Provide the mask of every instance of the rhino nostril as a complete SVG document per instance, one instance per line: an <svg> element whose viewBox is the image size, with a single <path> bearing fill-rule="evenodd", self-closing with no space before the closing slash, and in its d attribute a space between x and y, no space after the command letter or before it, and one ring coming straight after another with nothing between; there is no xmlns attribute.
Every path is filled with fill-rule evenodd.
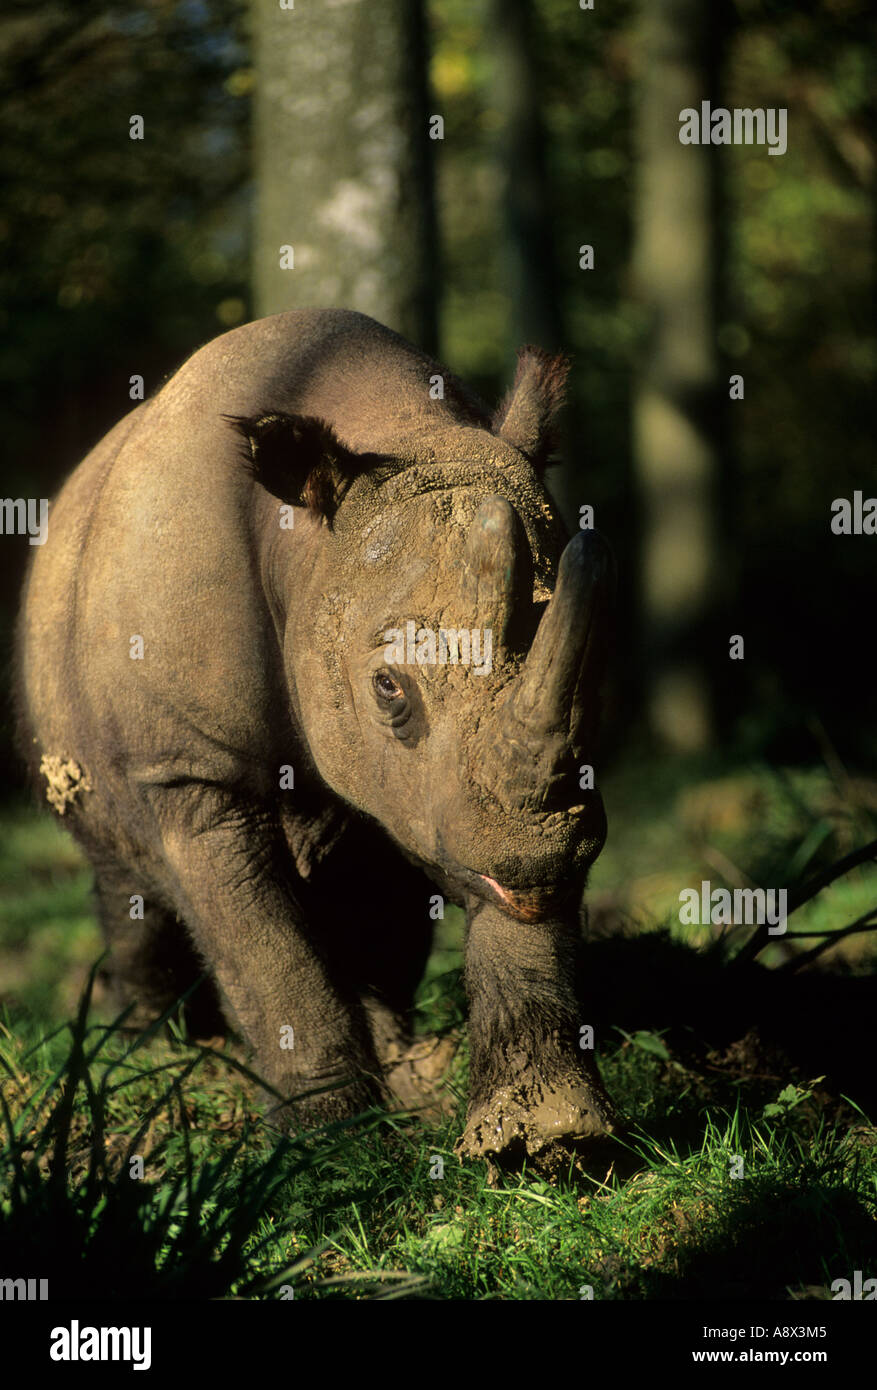
<svg viewBox="0 0 877 1390"><path fill-rule="evenodd" d="M539 814L580 809L575 803L580 802L581 793L577 779L571 771L564 771L548 776L537 774L530 778L520 777L516 780L514 794L511 799L518 810Z"/></svg>
<svg viewBox="0 0 877 1390"><path fill-rule="evenodd" d="M570 809L578 797L579 789L577 779L572 772L565 770L548 779L543 785L540 806L541 810L554 811L562 809Z"/></svg>

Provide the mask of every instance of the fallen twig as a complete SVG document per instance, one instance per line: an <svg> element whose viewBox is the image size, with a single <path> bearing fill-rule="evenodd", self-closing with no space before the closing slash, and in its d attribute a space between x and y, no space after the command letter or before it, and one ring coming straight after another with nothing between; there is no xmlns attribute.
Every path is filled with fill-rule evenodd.
<svg viewBox="0 0 877 1390"><path fill-rule="evenodd" d="M847 936L860 932L877 929L877 907L873 907L845 928L823 932L797 933L793 934L798 937L819 935L825 938L807 952L794 956L778 967L778 972L793 973L813 960Z"/></svg>
<svg viewBox="0 0 877 1390"><path fill-rule="evenodd" d="M786 915L789 916L819 893L822 889L854 868L864 863L877 861L877 838L815 874L799 886L788 890ZM770 934L769 924L764 923L756 929L731 962L729 968L733 969L752 962L769 941L776 938ZM846 928L832 934L835 939L850 929ZM871 909L866 916L872 916L877 909ZM807 959L812 953L807 953L801 960Z"/></svg>

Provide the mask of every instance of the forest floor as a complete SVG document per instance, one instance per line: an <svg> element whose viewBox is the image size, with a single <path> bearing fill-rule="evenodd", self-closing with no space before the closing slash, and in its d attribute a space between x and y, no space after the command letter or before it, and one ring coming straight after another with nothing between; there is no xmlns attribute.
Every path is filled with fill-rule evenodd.
<svg viewBox="0 0 877 1390"><path fill-rule="evenodd" d="M164 1036L132 1040L119 1035L98 992L85 1011L89 973L103 948L92 910L89 870L57 822L25 805L8 806L0 818L0 1252L24 1271L45 1264L84 1295L174 1298L831 1299L833 1281L871 1275L877 1234L877 1097L866 1032L874 1015L874 942L868 930L851 934L801 971L795 957L875 908L877 869L870 863L845 874L793 914L789 935L773 937L754 962L729 964L754 928L680 923L680 891L690 887L791 887L875 838L877 784L832 768L713 767L676 762L630 764L603 786L611 835L592 875L583 979L606 1085L631 1124L625 1150L604 1174L571 1172L551 1184L529 1173L503 1174L492 1188L482 1166L457 1161L453 1148L464 1124L467 1068L461 913L447 908L419 997L418 1030L451 1035L459 1045L444 1088L449 1112L443 1119L376 1113L344 1126L284 1140L265 1122L244 1051L232 1042L201 1048Z"/></svg>

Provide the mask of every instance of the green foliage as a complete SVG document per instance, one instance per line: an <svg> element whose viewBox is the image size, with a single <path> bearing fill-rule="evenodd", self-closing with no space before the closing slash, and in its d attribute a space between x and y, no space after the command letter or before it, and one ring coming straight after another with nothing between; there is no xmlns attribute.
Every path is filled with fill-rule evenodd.
<svg viewBox="0 0 877 1390"><path fill-rule="evenodd" d="M241 5L227 0L206 7L184 3L125 5L87 0L38 8L19 2L7 7L0 25L0 104L5 132L0 167L6 194L0 226L0 380L5 388L4 433L24 480L28 453L39 448L45 486L85 444L129 407L128 376L139 370L150 393L175 359L246 314L246 92ZM129 119L137 113L146 122L143 140L129 139Z"/></svg>
<svg viewBox="0 0 877 1390"><path fill-rule="evenodd" d="M713 886L732 889L751 884L787 888L828 866L877 835L877 787L870 778L850 776L829 751L830 765L793 768L772 766L759 759L739 762L719 756L705 759L631 759L603 781L610 831L606 846L591 873L589 899L592 920L598 923L606 912L619 913L636 923L666 921L677 938L703 946L720 940L732 955L752 929L682 926L679 921L679 891L708 879ZM802 907L790 922L790 931L818 933L845 926L875 904L875 872L867 864L846 875ZM814 942L776 939L762 956L766 964L779 964L797 949L808 949ZM850 959L862 961L870 948L867 935L848 939L844 950Z"/></svg>
<svg viewBox="0 0 877 1390"><path fill-rule="evenodd" d="M202 1048L150 1065L142 1049L155 1037L157 1027L126 1045L116 1027L88 1026L88 1014L94 977L92 970L74 1023L25 1052L8 1037L0 1052L3 1141L0 1145L0 1252L26 1269L51 1266L52 1280L84 1297L208 1298L266 1296L283 1285L293 1290L311 1256L278 1262L277 1254L293 1224L290 1216L264 1227L264 1214L291 1182L349 1143L350 1125L332 1126L307 1139L270 1141L246 1119L233 1124L219 1118L230 1089L221 1069L255 1080L239 1063ZM209 1098L193 1089L192 1076L206 1063L214 1068ZM199 1098L200 1129L192 1123ZM69 1044L61 1049L62 1034L69 1034Z"/></svg>
<svg viewBox="0 0 877 1390"><path fill-rule="evenodd" d="M822 1077L816 1079L805 1087L790 1085L784 1087L777 1097L776 1101L766 1104L762 1112L765 1119L788 1118L794 1108L810 1098L814 1086L826 1078Z"/></svg>
<svg viewBox="0 0 877 1390"><path fill-rule="evenodd" d="M637 862L646 883L659 868L679 881L688 854L721 842L729 855L770 842L770 861L807 870L832 858L856 825L824 804L831 782L823 770L779 774L764 768L733 783L713 765L687 785L678 767L637 761L635 779L606 787L614 833L610 873L596 893L598 936L588 951L588 978L602 1014L600 1069L631 1128L610 1171L587 1175L574 1169L552 1186L525 1171L488 1187L486 1171L453 1155L466 1113L465 1036L447 1082L451 1112L439 1120L385 1114L296 1139L281 1139L261 1119L256 1082L231 1045L223 1053L148 1036L130 1042L93 1005L88 965L99 949L79 858L56 823L32 812L8 813L0 830L0 995L10 1022L0 1043L0 1252L15 1251L15 1267L44 1268L48 1249L54 1277L101 1296L278 1298L353 1298L580 1299L590 1286L596 1299L830 1297L830 1281L865 1266L873 1246L877 1181L875 1130L852 1091L799 1068L751 1033L721 1045L674 1023L666 982L676 977L683 1000L716 1000L722 956L696 955L681 940L663 966L653 919L640 907L644 936L601 941L600 916ZM419 996L420 1030L462 1029L461 914L448 909ZM847 913L843 881L825 893L824 921ZM656 1001L664 1000L658 1029L643 1025L642 1000ZM662 809L682 803L692 845ZM620 951L617 977L602 966L600 952L615 944ZM825 814L832 822L830 837L801 836ZM85 988L74 1024L58 1023L72 1008L84 974ZM144 1178L129 1177L134 1154L144 1156ZM80 926L66 935L60 927L69 909ZM58 922L55 936L43 936L43 919ZM857 950L845 943L850 968L856 968ZM715 836L739 833L739 846Z"/></svg>
<svg viewBox="0 0 877 1390"><path fill-rule="evenodd" d="M50 1250L52 1277L90 1296L274 1298L354 1298L579 1299L591 1288L594 1298L790 1296L828 1296L831 1279L861 1265L873 1243L876 1171L873 1129L826 1126L819 1106L790 1129L797 1101L773 1127L741 1098L730 1111L697 1101L699 1138L659 1138L653 1120L628 1143L629 1171L547 1183L524 1172L491 1189L478 1165L459 1166L452 1151L463 1113L434 1125L391 1116L333 1133L276 1141L243 1111L239 1124L223 1127L214 1104L238 1085L215 1055L174 1052L163 1063L105 1030L86 1026L87 990L77 1020L66 1032L30 1054L4 1044L2 1172L10 1174L0 1195L0 1251L15 1252L16 1265L43 1268ZM603 1059L612 1086L624 1075L643 1100L661 1090L677 1118L692 1104L689 1073L654 1071L664 1061L653 1049L635 1048ZM213 1102L195 1081L201 1065L212 1067ZM144 1179L129 1177L129 1158L145 1151ZM816 1082L781 1093L810 1097Z"/></svg>

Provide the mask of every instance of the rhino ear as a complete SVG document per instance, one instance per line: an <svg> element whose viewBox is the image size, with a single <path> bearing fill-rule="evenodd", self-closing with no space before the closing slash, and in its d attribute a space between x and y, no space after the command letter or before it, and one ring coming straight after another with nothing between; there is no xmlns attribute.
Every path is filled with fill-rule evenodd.
<svg viewBox="0 0 877 1390"><path fill-rule="evenodd" d="M558 442L557 418L564 401L569 364L563 354L552 355L532 345L519 349L517 370L513 384L494 416L492 424L493 432L521 451L537 471L543 471Z"/></svg>
<svg viewBox="0 0 877 1390"><path fill-rule="evenodd" d="M364 468L364 458L352 453L341 444L330 424L316 417L273 412L252 417L223 416L246 442L245 463L254 478L271 493L285 503L305 507L331 521L351 479Z"/></svg>

